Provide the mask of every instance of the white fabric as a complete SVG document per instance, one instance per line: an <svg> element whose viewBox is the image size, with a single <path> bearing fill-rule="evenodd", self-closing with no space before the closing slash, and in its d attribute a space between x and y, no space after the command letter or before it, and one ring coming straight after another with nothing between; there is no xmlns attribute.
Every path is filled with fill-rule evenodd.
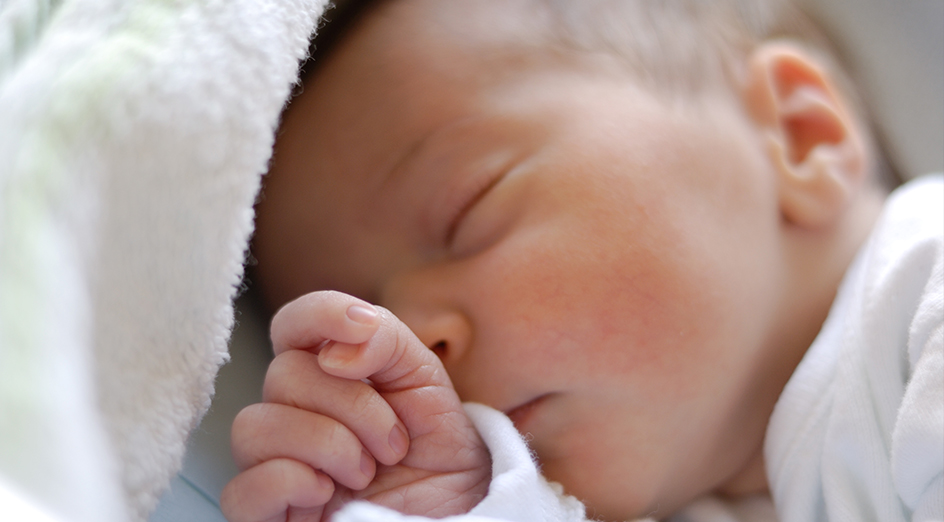
<svg viewBox="0 0 944 522"><path fill-rule="evenodd" d="M698 499L675 515L669 518L669 522L777 522L777 515L771 499L768 495L760 494L737 499L728 499L715 496L709 496Z"/></svg>
<svg viewBox="0 0 944 522"><path fill-rule="evenodd" d="M233 321L232 305L252 224L252 204L271 151L275 125L326 0L0 0L0 477L49 512L67 521L143 521L181 464L187 435L207 408L218 366L226 360L226 344ZM11 503L0 503L0 520L18 520Z"/></svg>
<svg viewBox="0 0 944 522"><path fill-rule="evenodd" d="M944 358L941 351L944 344L944 275L944 184L939 176L916 179L891 196L870 238L845 277L824 327L789 381L772 415L765 444L765 455L771 490L781 522L850 521L862 522L937 521L944 519Z"/></svg>
<svg viewBox="0 0 944 522"><path fill-rule="evenodd" d="M18 491L14 488L0 480L0 504L5 520L20 522L61 522L61 520L54 516L30 499L22 491Z"/></svg>

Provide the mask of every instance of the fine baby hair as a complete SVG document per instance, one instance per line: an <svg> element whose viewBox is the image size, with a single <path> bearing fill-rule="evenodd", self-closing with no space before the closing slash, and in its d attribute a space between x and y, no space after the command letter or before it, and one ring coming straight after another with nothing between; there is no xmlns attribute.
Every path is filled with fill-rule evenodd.
<svg viewBox="0 0 944 522"><path fill-rule="evenodd" d="M714 2L694 0L675 0L660 2L641 0L590 0L579 2L564 0L533 0L524 3L530 20L515 22L534 30L529 35L522 35L520 43L544 51L572 55L576 61L598 52L618 56L622 65L646 88L661 97L677 101L694 100L701 94L742 88L747 58L752 51L763 42L787 41L813 56L829 73L862 125L870 145L876 179L889 189L899 186L901 179L884 154L880 136L874 136L870 113L835 47L811 18L789 0L721 0ZM344 33L364 12L390 0L341 0L326 13L326 22L312 43L310 57L302 67L301 85Z"/></svg>

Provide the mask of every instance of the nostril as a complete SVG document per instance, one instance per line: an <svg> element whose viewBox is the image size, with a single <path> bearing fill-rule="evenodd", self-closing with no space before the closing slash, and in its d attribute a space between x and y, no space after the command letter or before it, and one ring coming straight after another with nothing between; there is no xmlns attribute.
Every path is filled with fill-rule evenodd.
<svg viewBox="0 0 944 522"><path fill-rule="evenodd" d="M430 345L430 350L434 352L441 360L445 358L447 348L447 344L445 340L441 340L431 346Z"/></svg>

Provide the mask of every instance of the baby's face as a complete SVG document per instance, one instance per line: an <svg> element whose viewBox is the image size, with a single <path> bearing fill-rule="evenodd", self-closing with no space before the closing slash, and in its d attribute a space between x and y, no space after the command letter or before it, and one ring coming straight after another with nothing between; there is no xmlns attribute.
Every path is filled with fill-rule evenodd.
<svg viewBox="0 0 944 522"><path fill-rule="evenodd" d="M361 23L320 67L285 116L259 217L256 244L262 285L275 305L314 289L333 288L359 295L391 309L440 355L461 397L504 410L528 436L546 475L592 506L591 515L611 518L669 512L699 493L763 485L760 451L766 422L778 392L760 361L777 327L775 272L781 257L776 192L759 137L732 97L670 105L643 91L609 57L556 54L527 46L531 27L493 26L499 20L528 19L514 2L497 2L503 16L469 3L414 0L390 3Z"/></svg>

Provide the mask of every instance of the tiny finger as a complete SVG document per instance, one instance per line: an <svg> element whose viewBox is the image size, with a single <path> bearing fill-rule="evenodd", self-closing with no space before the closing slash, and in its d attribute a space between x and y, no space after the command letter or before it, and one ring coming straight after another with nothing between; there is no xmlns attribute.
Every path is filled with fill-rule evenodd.
<svg viewBox="0 0 944 522"><path fill-rule="evenodd" d="M337 342L329 343L318 353L318 362L325 373L348 379L368 379L382 392L433 386L452 389L452 384L438 356L424 345L408 327L388 310L377 307L379 313L378 326L375 334L361 344Z"/></svg>
<svg viewBox="0 0 944 522"><path fill-rule="evenodd" d="M353 432L376 459L386 465L394 464L404 457L408 449L409 441L405 427L391 407L373 387L359 380L342 379L325 373L319 365L320 356L301 350L291 350L278 355L269 366L263 392L264 400L295 407L332 418L343 424Z"/></svg>
<svg viewBox="0 0 944 522"><path fill-rule="evenodd" d="M263 462L241 473L228 483L221 494L220 505L224 515L229 522L259 522L271 520L284 515L292 508L302 508L308 513L317 511L329 501L335 490L333 481L327 476L298 461L280 458Z"/></svg>
<svg viewBox="0 0 944 522"><path fill-rule="evenodd" d="M373 478L376 471L376 464L373 458L364 448L356 435L340 422L323 415L280 404L264 403L247 406L234 419L231 435L231 442L235 463L242 469L250 468L268 460L286 458L302 462L329 475L332 479L354 490L360 490L367 486Z"/></svg>
<svg viewBox="0 0 944 522"><path fill-rule="evenodd" d="M312 349L329 340L353 344L361 343L369 339L376 331L380 323L379 311L367 302L340 292L322 291L307 294L289 303L279 310L273 318L270 329L273 346L276 355L290 349Z"/></svg>

